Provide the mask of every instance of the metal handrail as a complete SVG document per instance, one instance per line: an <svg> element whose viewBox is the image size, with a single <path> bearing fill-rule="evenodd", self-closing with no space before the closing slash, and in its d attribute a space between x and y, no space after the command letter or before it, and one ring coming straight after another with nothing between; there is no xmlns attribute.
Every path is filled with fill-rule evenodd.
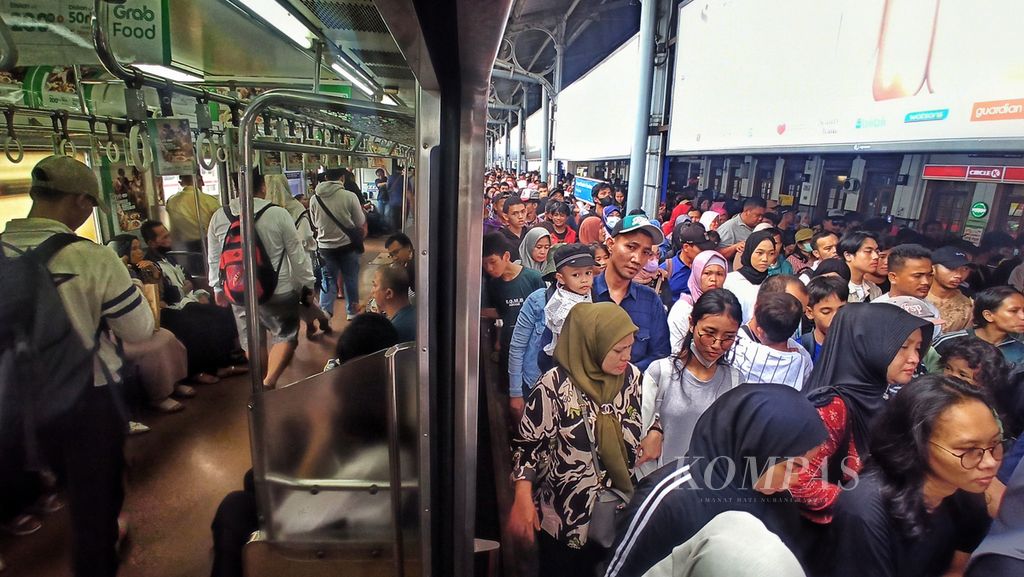
<svg viewBox="0 0 1024 577"><path fill-rule="evenodd" d="M256 149L256 121L264 110L272 106L290 107L296 109L313 107L334 112L368 112L394 117L404 118L412 115L394 107L357 101L328 94L281 89L268 91L253 99L240 120L239 141L241 151L239 209L246 287L256 287L255 242L253 162ZM263 448L258 441L263 438L261 423L263 408L262 361L259 354L250 354L250 373L252 394L250 407L253 415L250 421L252 444L252 459L256 484L257 499L261 510L268 511L270 506L270 495L265 483L266 477L266 466L263 456ZM259 307L254 291L248 289L245 293L246 327L250 351L258 351L262 335L260 330ZM267 144L285 144L268 142Z"/></svg>
<svg viewBox="0 0 1024 577"><path fill-rule="evenodd" d="M386 489L390 490L392 486L391 482L386 480L357 480L335 479L307 479L275 474L268 474L264 477L267 482L287 488L310 492L319 491L343 492L348 491L367 491L372 493L377 490ZM419 489L418 481L408 481L398 484L402 490Z"/></svg>

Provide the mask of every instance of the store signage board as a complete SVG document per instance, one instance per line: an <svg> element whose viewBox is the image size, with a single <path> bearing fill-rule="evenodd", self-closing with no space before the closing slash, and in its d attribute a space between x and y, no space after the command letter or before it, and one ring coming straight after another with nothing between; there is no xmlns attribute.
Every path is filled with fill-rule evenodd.
<svg viewBox="0 0 1024 577"><path fill-rule="evenodd" d="M1017 149L1024 138L1024 75L1019 74L1019 23L1024 20L1024 3L1017 0L990 0L982 10L973 2L882 0L685 0L679 8L669 143L669 154L787 152L975 151Z"/></svg>
<svg viewBox="0 0 1024 577"><path fill-rule="evenodd" d="M574 180L574 185L573 194L576 199L584 201L592 205L594 204L593 193L593 188L597 185L603 183L604 181L577 176Z"/></svg>
<svg viewBox="0 0 1024 577"><path fill-rule="evenodd" d="M922 172L922 177L927 180L946 180L980 182L1024 183L1024 167L1000 166L952 165L925 165Z"/></svg>
<svg viewBox="0 0 1024 577"><path fill-rule="evenodd" d="M976 202L972 204L969 215L973 218L980 219L988 215L989 207L986 203L982 202Z"/></svg>

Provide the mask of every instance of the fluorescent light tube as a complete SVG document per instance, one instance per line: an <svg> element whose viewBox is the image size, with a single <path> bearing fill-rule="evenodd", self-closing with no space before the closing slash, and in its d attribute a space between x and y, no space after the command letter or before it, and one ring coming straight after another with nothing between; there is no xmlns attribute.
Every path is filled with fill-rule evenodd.
<svg viewBox="0 0 1024 577"><path fill-rule="evenodd" d="M312 42L310 38L310 30L284 7L275 0L235 0L248 8L304 49L312 48Z"/></svg>
<svg viewBox="0 0 1024 577"><path fill-rule="evenodd" d="M369 97L373 97L373 91L360 80L349 70L338 63L332 64L332 69L339 73L342 76L352 83L352 85L360 90Z"/></svg>
<svg viewBox="0 0 1024 577"><path fill-rule="evenodd" d="M382 98L381 103L386 105L397 106L398 106L398 104L392 97L388 95L384 95Z"/></svg>
<svg viewBox="0 0 1024 577"><path fill-rule="evenodd" d="M183 82L202 82L203 78L175 69L160 65L146 64L137 64L133 66L147 73L174 81Z"/></svg>

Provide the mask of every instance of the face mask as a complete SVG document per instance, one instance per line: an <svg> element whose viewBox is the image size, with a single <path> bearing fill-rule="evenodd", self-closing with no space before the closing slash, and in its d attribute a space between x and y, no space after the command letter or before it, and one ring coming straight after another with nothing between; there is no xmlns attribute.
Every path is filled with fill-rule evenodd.
<svg viewBox="0 0 1024 577"><path fill-rule="evenodd" d="M802 250L807 253L811 253L812 252L812 248L810 244L811 243L803 243L805 244L801 245L801 250Z"/></svg>
<svg viewBox="0 0 1024 577"><path fill-rule="evenodd" d="M715 364L715 362L709 361L704 358L697 348L695 342L691 342L690 351L694 359L695 359L702 365L706 368L709 368Z"/></svg>

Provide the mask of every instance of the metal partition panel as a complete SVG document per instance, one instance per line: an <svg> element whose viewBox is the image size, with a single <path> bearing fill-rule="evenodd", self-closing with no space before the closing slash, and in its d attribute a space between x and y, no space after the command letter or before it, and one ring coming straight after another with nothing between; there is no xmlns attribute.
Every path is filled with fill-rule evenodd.
<svg viewBox="0 0 1024 577"><path fill-rule="evenodd" d="M394 566L394 575L419 574L419 396L415 347L411 342L348 362L335 369L308 378L287 387L263 392L262 410L252 418L259 420L260 439L268 503L262 522L269 542L294 547L363 549Z"/></svg>

